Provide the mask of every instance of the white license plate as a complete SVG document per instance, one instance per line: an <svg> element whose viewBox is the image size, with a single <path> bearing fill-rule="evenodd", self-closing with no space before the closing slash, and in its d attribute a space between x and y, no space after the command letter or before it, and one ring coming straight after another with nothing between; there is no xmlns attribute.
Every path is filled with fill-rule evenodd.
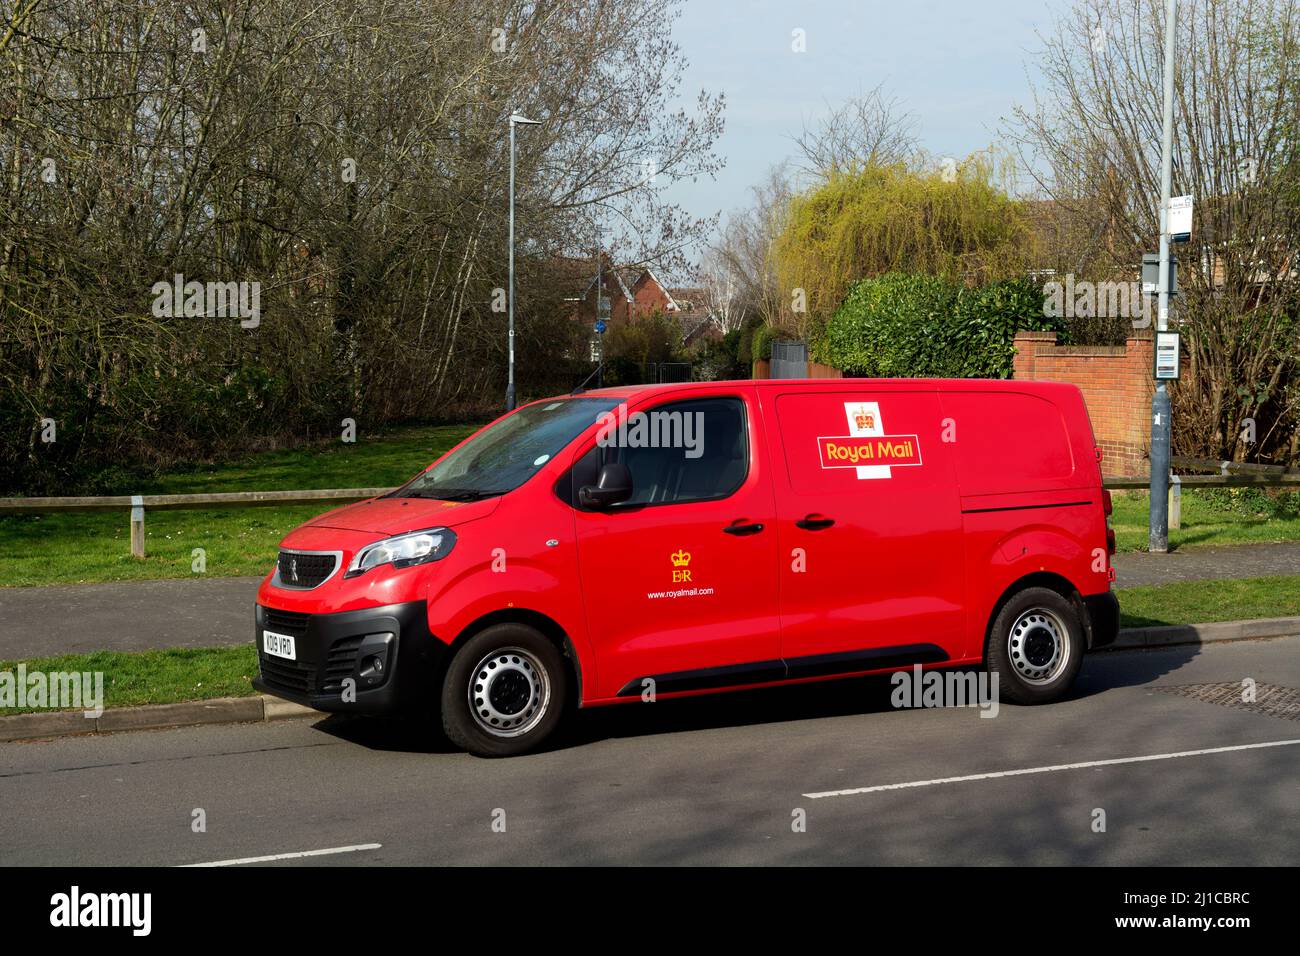
<svg viewBox="0 0 1300 956"><path fill-rule="evenodd" d="M263 647L265 654L289 660L296 660L295 640L293 636L263 630Z"/></svg>

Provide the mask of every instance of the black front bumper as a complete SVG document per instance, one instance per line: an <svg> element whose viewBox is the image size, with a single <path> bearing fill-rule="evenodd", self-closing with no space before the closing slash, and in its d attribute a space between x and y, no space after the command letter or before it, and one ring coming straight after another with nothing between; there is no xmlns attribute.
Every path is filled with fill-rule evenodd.
<svg viewBox="0 0 1300 956"><path fill-rule="evenodd" d="M1116 596L1113 591L1083 597L1088 614L1090 625L1090 636L1089 649L1107 646L1113 643L1118 636L1120 624L1120 607Z"/></svg>
<svg viewBox="0 0 1300 956"><path fill-rule="evenodd" d="M257 690L323 711L389 715L437 692L432 683L445 657L446 646L429 632L426 601L417 601L341 613L309 614L281 610L257 604L255 608L255 640L259 663L259 675L251 681ZM263 631L293 636L295 660L288 660L265 653Z"/></svg>

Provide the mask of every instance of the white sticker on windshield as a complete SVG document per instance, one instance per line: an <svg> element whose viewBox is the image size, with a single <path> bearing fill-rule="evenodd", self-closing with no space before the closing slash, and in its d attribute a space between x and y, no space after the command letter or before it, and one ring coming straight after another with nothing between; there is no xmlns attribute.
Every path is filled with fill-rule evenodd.
<svg viewBox="0 0 1300 956"><path fill-rule="evenodd" d="M543 454L536 459L533 463L534 466L540 466L548 460L550 456L549 454Z"/></svg>
<svg viewBox="0 0 1300 956"><path fill-rule="evenodd" d="M549 411L559 407L564 403L559 401L558 401L549 404L543 408L544 411Z"/></svg>

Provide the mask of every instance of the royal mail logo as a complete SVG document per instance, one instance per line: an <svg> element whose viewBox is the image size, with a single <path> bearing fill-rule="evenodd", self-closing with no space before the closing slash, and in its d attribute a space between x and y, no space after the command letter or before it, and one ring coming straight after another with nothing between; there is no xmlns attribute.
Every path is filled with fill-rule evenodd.
<svg viewBox="0 0 1300 956"><path fill-rule="evenodd" d="M850 434L842 436L822 436L817 438L821 467L830 469L855 468L858 479L879 479L892 477L891 467L922 465L918 436L911 434L887 435L878 402L850 402L843 405Z"/></svg>
<svg viewBox="0 0 1300 956"><path fill-rule="evenodd" d="M868 438L857 438L849 436L818 438L822 468L855 468L865 466L905 466L922 464L917 435L893 435Z"/></svg>

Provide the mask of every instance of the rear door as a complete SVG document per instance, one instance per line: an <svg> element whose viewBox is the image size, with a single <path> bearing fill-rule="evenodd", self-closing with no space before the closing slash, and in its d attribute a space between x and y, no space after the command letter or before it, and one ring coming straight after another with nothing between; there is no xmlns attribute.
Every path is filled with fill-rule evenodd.
<svg viewBox="0 0 1300 956"><path fill-rule="evenodd" d="M782 650L792 677L944 659L960 653L964 616L962 523L952 469L941 407L936 390L873 385L856 387L847 382L842 386L760 386L776 499Z"/></svg>
<svg viewBox="0 0 1300 956"><path fill-rule="evenodd" d="M623 461L632 473L633 499L610 510L588 510L574 504L583 601L597 657L599 697L640 696L645 678L653 678L657 694L779 679L781 675L776 589L776 541L772 489L764 458L757 453L761 436L753 386L739 386L734 390L673 390L667 396L633 408L625 429L609 434L604 445L593 438L576 451L571 480L573 488L594 483L602 461Z"/></svg>

